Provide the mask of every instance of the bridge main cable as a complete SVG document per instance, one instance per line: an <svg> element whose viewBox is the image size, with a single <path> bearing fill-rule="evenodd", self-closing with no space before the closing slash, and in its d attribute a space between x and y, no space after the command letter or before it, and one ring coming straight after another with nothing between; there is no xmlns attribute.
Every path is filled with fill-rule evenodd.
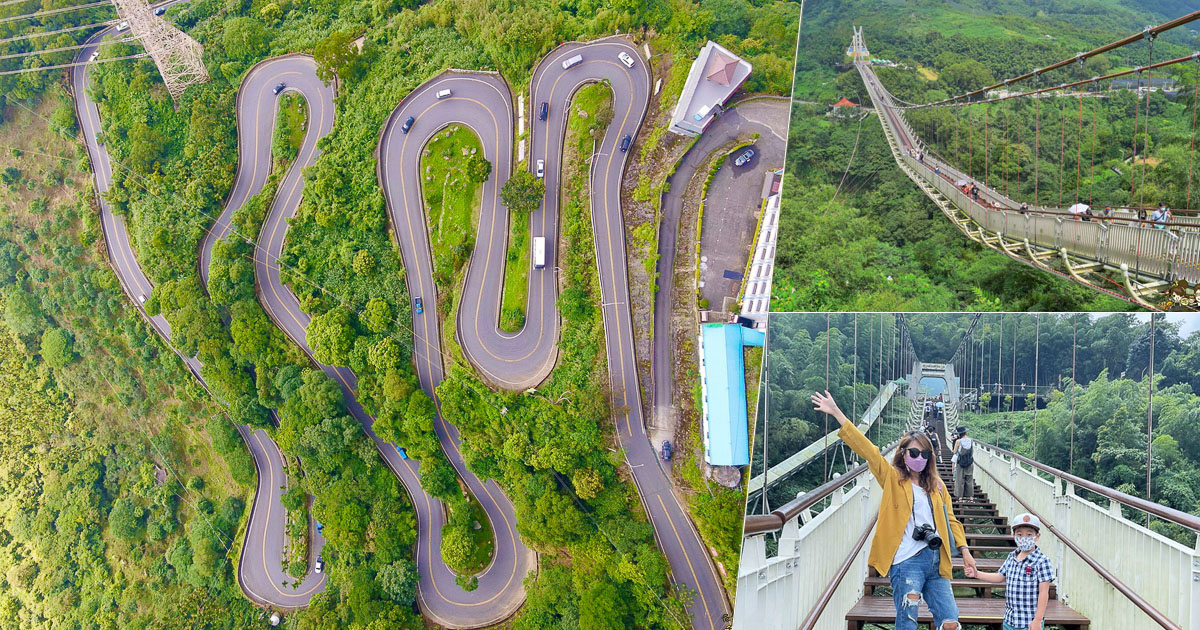
<svg viewBox="0 0 1200 630"><path fill-rule="evenodd" d="M989 91L1005 87L1012 83L1020 82L1069 65L1073 63L1080 63L1087 59L1147 38L1153 38L1164 32L1200 19L1200 10L1188 14L1156 26L1149 27L1138 33L1088 51L1029 72L997 83L990 86L931 103L906 107L900 109L914 109L950 105L956 102L976 95L985 94ZM1154 65L1128 71L1123 74L1161 67ZM1115 74L1099 78L1102 79L1121 75ZM1071 85L1089 82L1090 79Z"/></svg>

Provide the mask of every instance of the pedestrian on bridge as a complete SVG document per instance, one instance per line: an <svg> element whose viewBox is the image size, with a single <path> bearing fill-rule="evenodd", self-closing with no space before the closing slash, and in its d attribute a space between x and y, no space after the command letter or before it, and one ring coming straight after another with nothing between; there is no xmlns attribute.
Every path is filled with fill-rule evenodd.
<svg viewBox="0 0 1200 630"><path fill-rule="evenodd" d="M952 462L954 463L954 472L955 496L961 500L968 501L973 500L973 439L967 436L967 426L959 425L956 430L956 435L954 439Z"/></svg>
<svg viewBox="0 0 1200 630"><path fill-rule="evenodd" d="M966 575L988 582L1005 584L1005 615L1003 621L1003 630L1044 630L1043 620L1048 606L1050 585L1056 577L1050 560L1037 548L1041 525L1039 517L1025 512L1014 519L1013 535L1017 550L1010 553L997 573L979 572L974 568L966 570Z"/></svg>
<svg viewBox="0 0 1200 630"><path fill-rule="evenodd" d="M1151 220L1155 222L1155 229L1165 229L1165 223L1171 219L1171 214L1169 209L1164 202L1160 202L1158 209L1151 215Z"/></svg>
<svg viewBox="0 0 1200 630"><path fill-rule="evenodd" d="M897 450L890 463L879 450L842 412L830 394L826 392L813 394L811 399L817 411L829 414L840 423L839 438L866 461L872 474L883 490L876 527L868 559L869 565L882 576L889 578L896 608L895 630L916 630L920 603L924 598L938 630L960 630L958 610L950 583L953 554L961 553L964 565L973 573L977 565L967 546L963 527L953 514L951 495L937 473L932 444L922 432L912 431L902 436Z"/></svg>

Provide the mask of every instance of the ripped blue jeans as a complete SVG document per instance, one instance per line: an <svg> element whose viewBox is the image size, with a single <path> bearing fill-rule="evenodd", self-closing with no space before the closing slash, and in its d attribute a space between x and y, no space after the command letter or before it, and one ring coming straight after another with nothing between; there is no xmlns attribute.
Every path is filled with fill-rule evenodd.
<svg viewBox="0 0 1200 630"><path fill-rule="evenodd" d="M916 630L918 626L919 604L923 598L933 615L934 627L939 630L958 629L958 612L950 582L939 574L939 552L926 547L914 556L891 567L888 574L896 608L895 630ZM952 623L948 629L943 625L948 622Z"/></svg>

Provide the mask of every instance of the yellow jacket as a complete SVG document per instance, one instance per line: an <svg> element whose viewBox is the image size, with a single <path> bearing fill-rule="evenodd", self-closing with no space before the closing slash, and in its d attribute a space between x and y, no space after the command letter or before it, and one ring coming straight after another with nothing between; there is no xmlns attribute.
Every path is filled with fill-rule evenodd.
<svg viewBox="0 0 1200 630"><path fill-rule="evenodd" d="M876 529L867 561L882 576L887 576L913 510L913 490L910 482L902 476L892 463L882 456L879 449L851 422L845 422L837 435L868 463L869 469L883 490ZM952 577L951 540L955 549L966 545L964 529L953 513L951 497L944 483L939 478L937 490L929 495L936 528L944 543L940 550L939 575L948 579ZM947 531L947 519L953 537ZM937 465L931 461L928 465Z"/></svg>

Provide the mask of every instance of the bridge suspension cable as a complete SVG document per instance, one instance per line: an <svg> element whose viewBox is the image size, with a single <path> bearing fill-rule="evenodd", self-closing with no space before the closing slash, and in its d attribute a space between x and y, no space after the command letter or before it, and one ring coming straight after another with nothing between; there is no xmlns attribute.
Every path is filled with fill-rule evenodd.
<svg viewBox="0 0 1200 630"><path fill-rule="evenodd" d="M910 105L906 108L914 109L950 105L962 100L970 100L972 96L985 95L990 91L1006 87L1010 84L1027 80L1074 63L1080 63L1100 54L1146 39L1151 41L1162 33L1191 22L1200 19L1200 11L1195 11L1159 25L1149 27L1138 33L1096 48L1088 52L1078 53L1074 56L1012 78L1001 81L989 86L931 103ZM1152 69L1160 66L1147 66L1130 72Z"/></svg>

